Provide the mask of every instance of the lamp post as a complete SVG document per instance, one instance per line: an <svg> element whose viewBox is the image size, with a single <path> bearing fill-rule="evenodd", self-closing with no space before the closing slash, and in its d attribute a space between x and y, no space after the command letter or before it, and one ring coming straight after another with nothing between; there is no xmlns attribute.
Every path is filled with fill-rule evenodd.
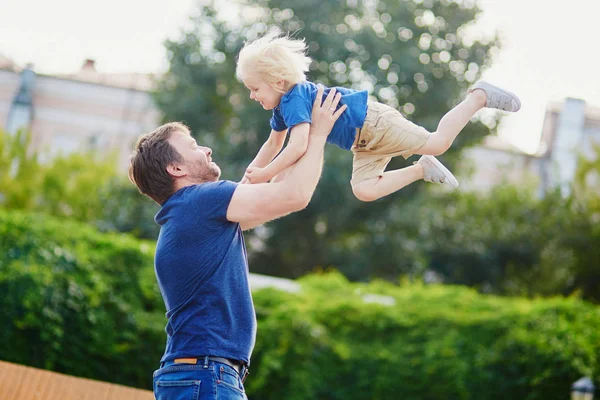
<svg viewBox="0 0 600 400"><path fill-rule="evenodd" d="M572 385L571 392L571 400L592 400L594 396L595 387L592 381L589 377L583 377L578 380Z"/></svg>

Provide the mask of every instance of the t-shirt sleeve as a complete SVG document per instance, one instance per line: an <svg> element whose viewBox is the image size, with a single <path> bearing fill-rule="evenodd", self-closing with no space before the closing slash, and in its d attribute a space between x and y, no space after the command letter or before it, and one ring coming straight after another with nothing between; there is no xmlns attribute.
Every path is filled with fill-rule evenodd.
<svg viewBox="0 0 600 400"><path fill-rule="evenodd" d="M272 129L278 132L279 132L283 131L287 129L287 125L285 123L282 115L279 109L279 107L273 109L273 114L271 119L270 120L270 125Z"/></svg>
<svg viewBox="0 0 600 400"><path fill-rule="evenodd" d="M222 181L208 183L197 186L196 199L198 205L209 218L219 220L227 221L226 216L230 202L238 184L232 181L220 180Z"/></svg>
<svg viewBox="0 0 600 400"><path fill-rule="evenodd" d="M308 93L294 93L286 98L281 104L281 113L286 126L290 128L290 129L301 123L311 123L312 121L311 117L312 113L312 100L308 97Z"/></svg>

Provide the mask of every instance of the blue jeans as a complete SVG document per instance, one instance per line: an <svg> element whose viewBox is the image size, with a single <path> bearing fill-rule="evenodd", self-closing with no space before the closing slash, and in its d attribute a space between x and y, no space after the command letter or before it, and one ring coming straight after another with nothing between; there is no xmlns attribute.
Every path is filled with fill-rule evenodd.
<svg viewBox="0 0 600 400"><path fill-rule="evenodd" d="M206 365L202 363L194 364L175 364L171 362L165 362L153 375L153 389L156 400L247 400L242 380L237 371L229 365L213 361L209 361Z"/></svg>

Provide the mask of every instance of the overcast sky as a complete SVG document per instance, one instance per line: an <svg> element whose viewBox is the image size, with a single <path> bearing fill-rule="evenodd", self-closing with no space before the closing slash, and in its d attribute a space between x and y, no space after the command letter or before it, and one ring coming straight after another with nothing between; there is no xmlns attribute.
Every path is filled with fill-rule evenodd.
<svg viewBox="0 0 600 400"><path fill-rule="evenodd" d="M582 98L590 105L600 107L599 51L595 46L598 42L597 20L600 10L600 0L571 0L567 2L548 0L478 0L484 12L481 21L473 30L485 34L498 30L504 39L504 47L491 69L484 73L484 79L506 86L521 97L523 108L519 113L506 117L499 128L501 135L525 150L535 152L541 131L545 107L549 101L560 101L566 97ZM98 2L75 0L0 0L0 53L22 65L32 62L38 72L46 73L61 72L65 73L77 71L85 58L95 59L100 72L153 72L165 70L167 64L162 43L167 38L176 38L194 8L195 0L105 0Z"/></svg>

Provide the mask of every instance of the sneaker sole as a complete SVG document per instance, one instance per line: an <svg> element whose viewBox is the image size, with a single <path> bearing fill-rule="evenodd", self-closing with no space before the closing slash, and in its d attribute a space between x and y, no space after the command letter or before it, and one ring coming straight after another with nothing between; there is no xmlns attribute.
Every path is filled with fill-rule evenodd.
<svg viewBox="0 0 600 400"><path fill-rule="evenodd" d="M439 161L434 157L432 156L423 156L425 157L439 170L443 173L447 180L446 180L442 183L455 187L455 188L459 186L459 184L457 180L451 172Z"/></svg>

